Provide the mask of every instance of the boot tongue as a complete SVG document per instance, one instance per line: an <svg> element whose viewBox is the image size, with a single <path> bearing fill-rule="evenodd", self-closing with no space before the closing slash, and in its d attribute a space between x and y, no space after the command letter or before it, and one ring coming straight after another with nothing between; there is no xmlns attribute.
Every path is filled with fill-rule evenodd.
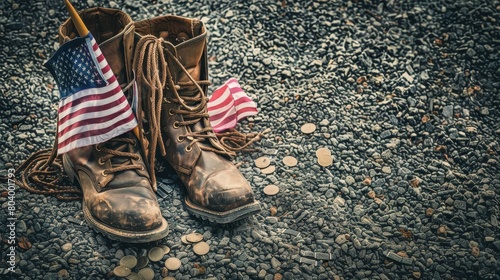
<svg viewBox="0 0 500 280"><path fill-rule="evenodd" d="M196 36L196 42L193 38L176 46L176 52L177 58L182 64L192 78L196 81L200 81L202 70L202 60L205 50L205 35ZM205 98L205 92L200 93L197 86L193 85L194 86L181 86L178 92L181 97L198 97ZM177 72L174 74L176 78L175 81L185 83L192 82L183 70L176 67ZM194 124L190 125L191 131L195 132L204 129L203 121L201 120ZM191 101L184 99L187 105L193 107L198 106L202 100L195 101ZM197 144L209 147L210 143L207 141L202 141ZM184 34L179 34L178 38ZM201 86L202 90L205 87Z"/></svg>
<svg viewBox="0 0 500 280"><path fill-rule="evenodd" d="M201 62L204 51L205 43L204 37L198 36L195 41L194 39L188 40L176 46L176 56L192 78L196 81L199 81L201 76L202 68ZM193 97L199 95L198 88L194 85L192 86L182 86L178 92L183 97ZM174 80L178 83L188 83L192 81L185 72L179 67L175 67L176 71ZM181 39L185 38L185 34L182 33L178 35ZM197 104L190 102L189 105L192 106Z"/></svg>

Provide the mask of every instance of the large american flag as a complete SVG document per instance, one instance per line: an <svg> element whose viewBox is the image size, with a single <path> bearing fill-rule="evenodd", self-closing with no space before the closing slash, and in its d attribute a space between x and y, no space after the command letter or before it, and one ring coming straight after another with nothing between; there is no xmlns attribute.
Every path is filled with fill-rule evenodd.
<svg viewBox="0 0 500 280"><path fill-rule="evenodd" d="M133 129L137 124L135 116L112 71L93 36L89 33L88 35L74 39L61 46L45 65L53 75L58 85L61 99L59 103L58 116L58 154L62 154L76 148L105 142L110 139Z"/></svg>
<svg viewBox="0 0 500 280"><path fill-rule="evenodd" d="M216 133L222 131L235 127L238 121L241 119L258 113L256 105L252 99L248 96L245 93L238 82L235 78L231 78L222 86L213 92L210 98L207 106L208 106L209 119L213 129Z"/></svg>

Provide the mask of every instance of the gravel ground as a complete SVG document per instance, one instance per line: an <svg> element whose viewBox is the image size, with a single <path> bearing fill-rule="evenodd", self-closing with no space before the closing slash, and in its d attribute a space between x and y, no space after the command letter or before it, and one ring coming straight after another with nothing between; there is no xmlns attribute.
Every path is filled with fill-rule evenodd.
<svg viewBox="0 0 500 280"><path fill-rule="evenodd" d="M260 113L239 126L242 131L262 131L270 127L270 135L256 145L259 151L241 154L236 159L263 206L263 211L253 218L223 227L191 217L181 205L185 192L168 168L161 177L160 205L172 229L168 237L154 244L133 245L110 241L84 224L80 201L65 202L20 190L16 190L16 272L8 274L9 229L5 225L8 211L7 180L1 183L1 249L0 278L39 279L106 279L123 255L142 255L155 244L164 244L172 248L162 261L150 264L159 279L167 275L185 279L500 279L499 199L500 195L499 156L499 80L500 1L380 1L234 1L105 1L89 0L74 4L77 9L99 6L121 8L137 20L168 13L202 19L209 30L210 77L214 88L230 77L236 77L250 96L257 102ZM4 1L0 2L0 86L1 136L0 175L4 176L32 152L52 146L58 97L52 77L42 65L58 47L57 28L68 15L61 1ZM191 247L180 242L181 236L194 231L201 232L211 248L206 256L195 256ZM325 168L317 164L315 150L328 147L334 159L333 165ZM265 175L254 164L254 159L265 155L269 157L277 171ZM181 269L167 273L162 267L165 259L173 255L182 261ZM266 196L262 190L269 184L277 185L281 191L275 196ZM314 123L318 128L311 135L299 131L304 123ZM287 167L281 160L286 156L294 156L299 161L295 167Z"/></svg>

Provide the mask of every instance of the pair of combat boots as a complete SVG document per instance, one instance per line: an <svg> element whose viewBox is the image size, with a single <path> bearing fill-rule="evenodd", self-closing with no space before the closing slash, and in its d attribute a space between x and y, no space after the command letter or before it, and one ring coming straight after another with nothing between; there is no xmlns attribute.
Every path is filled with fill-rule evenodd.
<svg viewBox="0 0 500 280"><path fill-rule="evenodd" d="M260 212L259 202L255 200L250 185L228 158L233 154L221 145L212 129L208 119L206 90L208 85L208 77L206 31L203 23L199 20L167 15L137 22L133 22L129 15L119 10L102 8L91 8L80 13L81 18L96 40L131 104L136 89L139 97L136 112L138 118L139 136L129 132L101 144L75 149L63 155L63 166L70 179L79 181L83 194L83 211L85 218L90 225L112 239L126 242L141 243L160 239L168 235L168 223L162 216L155 194L156 184L154 165L156 156L165 159L174 169L187 190L185 205L191 214L219 223L229 223ZM76 37L77 31L69 18L59 29L60 42L64 43Z"/></svg>

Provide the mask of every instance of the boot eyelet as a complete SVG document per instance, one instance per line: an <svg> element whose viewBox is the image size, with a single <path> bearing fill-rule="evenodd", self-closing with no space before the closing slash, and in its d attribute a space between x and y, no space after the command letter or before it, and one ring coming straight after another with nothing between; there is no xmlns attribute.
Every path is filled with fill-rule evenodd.
<svg viewBox="0 0 500 280"><path fill-rule="evenodd" d="M185 149L186 152L191 152L193 148L189 146L186 146Z"/></svg>
<svg viewBox="0 0 500 280"><path fill-rule="evenodd" d="M100 165L104 165L105 163L105 161L101 160L104 158L99 158L98 161L99 166Z"/></svg>
<svg viewBox="0 0 500 280"><path fill-rule="evenodd" d="M95 147L96 151L101 151L101 149L99 145L96 145Z"/></svg>
<svg viewBox="0 0 500 280"><path fill-rule="evenodd" d="M175 128L179 128L179 125L177 121L173 123L173 127Z"/></svg>
<svg viewBox="0 0 500 280"><path fill-rule="evenodd" d="M186 137L180 136L178 136L177 139L178 142L183 142L185 138Z"/></svg>
<svg viewBox="0 0 500 280"><path fill-rule="evenodd" d="M168 113L170 116L174 115L173 110L172 112L172 108L168 110Z"/></svg>
<svg viewBox="0 0 500 280"><path fill-rule="evenodd" d="M106 177L108 175L104 169L101 173L102 176Z"/></svg>

